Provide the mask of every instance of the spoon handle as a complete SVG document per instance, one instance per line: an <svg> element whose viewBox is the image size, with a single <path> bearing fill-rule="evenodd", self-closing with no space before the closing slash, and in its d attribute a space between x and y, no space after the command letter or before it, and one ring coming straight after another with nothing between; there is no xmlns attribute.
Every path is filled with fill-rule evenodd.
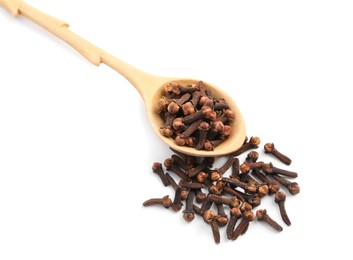
<svg viewBox="0 0 353 260"><path fill-rule="evenodd" d="M151 89L148 89L149 85L154 86L154 83L162 82L161 78L148 74L132 66L101 49L84 39L68 29L69 25L65 22L44 13L36 9L20 0L0 0L0 5L6 8L9 12L15 16L21 15L29 19L64 41L72 47L93 64L98 66L103 63L110 67L125 77L139 92L146 101ZM150 83L152 84L145 84Z"/></svg>

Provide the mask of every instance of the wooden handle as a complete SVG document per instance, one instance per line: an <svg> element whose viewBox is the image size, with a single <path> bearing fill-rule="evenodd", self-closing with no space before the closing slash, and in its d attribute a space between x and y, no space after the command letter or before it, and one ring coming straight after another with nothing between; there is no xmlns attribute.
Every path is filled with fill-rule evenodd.
<svg viewBox="0 0 353 260"><path fill-rule="evenodd" d="M22 15L36 23L67 43L79 52L83 56L88 60L97 66L101 64L101 55L103 51L97 47L85 40L69 30L68 29L69 25L67 23L43 13L20 0L0 0L0 4L10 11L13 15L17 16Z"/></svg>
<svg viewBox="0 0 353 260"><path fill-rule="evenodd" d="M92 44L79 36L68 29L69 25L67 23L48 15L36 9L20 0L0 0L0 5L6 8L9 12L15 16L21 15L31 20L64 41L76 50L83 56L92 63L98 66L103 63L112 68L123 76L133 84L145 100L147 95L148 97L150 92L146 87L146 83L152 82L154 83L160 77L153 76L142 71L126 63Z"/></svg>

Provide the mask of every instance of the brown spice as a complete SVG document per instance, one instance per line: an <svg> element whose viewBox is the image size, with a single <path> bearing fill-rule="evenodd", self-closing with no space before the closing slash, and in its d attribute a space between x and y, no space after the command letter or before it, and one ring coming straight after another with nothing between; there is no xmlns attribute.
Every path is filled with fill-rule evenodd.
<svg viewBox="0 0 353 260"><path fill-rule="evenodd" d="M213 194L210 194L208 197L209 200L217 204L225 204L229 206L231 208L238 207L239 205L239 200L235 197L228 198Z"/></svg>
<svg viewBox="0 0 353 260"><path fill-rule="evenodd" d="M238 208L232 208L230 211L230 219L227 228L226 232L227 234L227 238L230 239L232 238L235 226L239 218L240 219L242 217L242 213L240 209Z"/></svg>
<svg viewBox="0 0 353 260"><path fill-rule="evenodd" d="M276 181L274 181L269 178L265 175L259 171L257 170L253 170L251 174L257 178L258 179L262 181L263 183L268 185L269 191L269 195L274 194L279 191L280 187L279 183Z"/></svg>
<svg viewBox="0 0 353 260"><path fill-rule="evenodd" d="M256 211L256 217L258 221L262 221L267 223L269 225L276 230L281 232L284 229L281 226L268 215L266 209L261 209Z"/></svg>
<svg viewBox="0 0 353 260"><path fill-rule="evenodd" d="M218 225L216 220L217 216L216 213L210 210L207 210L204 214L204 219L206 223L210 224L215 243L218 244L220 243L220 234Z"/></svg>
<svg viewBox="0 0 353 260"><path fill-rule="evenodd" d="M276 175L272 175L272 177L282 185L287 188L291 195L295 195L299 193L300 193L300 188L298 183L296 182L292 182L288 180L281 176Z"/></svg>
<svg viewBox="0 0 353 260"><path fill-rule="evenodd" d="M271 163L267 163L269 164L263 164L262 167L262 171L267 174L276 174L288 177L295 178L299 175L295 172L282 169L276 167Z"/></svg>
<svg viewBox="0 0 353 260"><path fill-rule="evenodd" d="M246 233L254 216L253 209L261 204L261 200L269 194L275 194L275 201L279 206L282 219L287 225L291 224L284 205L286 194L279 190L280 184L287 188L292 195L299 193L299 185L295 182L291 182L284 177L295 178L297 173L274 167L271 163L257 162L259 155L257 151L249 152L244 163L240 167L238 158L228 154L227 160L223 166L213 168L216 158L211 157L199 158L174 151L176 154L165 160L164 165L170 172L174 172L180 179L177 183L167 171L164 175L163 165L159 163L154 163L152 169L161 179L163 184L172 186L175 191L174 200L170 199L168 195L162 198L151 199L144 202L143 206L160 205L178 212L183 206L182 200L186 200L186 205L183 211L183 218L188 222L192 222L199 214L211 227L213 236L216 243L220 242L219 227L227 225L226 231L228 239L235 240ZM174 135L186 143L198 142L199 138L192 135L182 139L181 134L188 130L191 124L185 125L177 116L171 125L174 130L179 129ZM201 128L207 129L207 138L212 130L216 131L218 136L223 135L225 125L213 122L207 123L201 119L197 119L201 122L198 128L198 136L202 132ZM258 210L256 214L257 220L265 222L278 231L283 231L282 227L268 216L266 210ZM260 138L253 137L246 141L238 153L254 148L259 144ZM171 90L171 100L164 99L159 102L162 108L175 101L176 105L181 99ZM179 94L190 98L199 92L201 97L205 94L203 101L210 106L208 93L198 90L191 95ZM213 149L219 140L206 140L204 146L210 145ZM218 99L213 101L212 107L219 106L223 101ZM222 176L232 167L229 178ZM213 212L212 208L217 208L217 214ZM242 219L237 227L235 222ZM172 118L173 114L165 115ZM223 118L226 114L223 110ZM165 130L171 126L165 126ZM230 212L227 216L226 210Z"/></svg>
<svg viewBox="0 0 353 260"><path fill-rule="evenodd" d="M235 178L231 179L232 178L222 178L223 181L229 183L231 185L235 185L233 186L239 187L243 189L247 192L251 193L255 193L256 191L257 190L255 185L254 184L241 182L241 181Z"/></svg>
<svg viewBox="0 0 353 260"><path fill-rule="evenodd" d="M148 200L143 203L143 206L160 205L161 205L166 208L169 208L172 204L172 202L168 195L167 195L162 198L153 198Z"/></svg>
<svg viewBox="0 0 353 260"><path fill-rule="evenodd" d="M169 182L164 173L162 166L162 164L158 162L154 162L152 167L152 171L158 175L164 185L164 186L168 186L169 184Z"/></svg>
<svg viewBox="0 0 353 260"><path fill-rule="evenodd" d="M259 157L259 153L256 151L252 151L248 153L246 158L246 162L251 163L255 163Z"/></svg>
<svg viewBox="0 0 353 260"><path fill-rule="evenodd" d="M289 226L291 225L291 222L287 214L285 207L286 194L284 192L278 191L275 195L275 202L278 204L280 211L281 216L284 222Z"/></svg>
<svg viewBox="0 0 353 260"><path fill-rule="evenodd" d="M286 164L289 165L291 164L291 159L285 155L281 153L276 149L274 144L272 143L267 143L264 145L264 149L265 153L269 153L273 155L281 161Z"/></svg>
<svg viewBox="0 0 353 260"><path fill-rule="evenodd" d="M169 82L164 87L166 94L159 99L157 105L159 109L159 114L165 123L161 128L160 131L163 136L174 139L177 145L182 146L186 145L194 148L198 150L206 150L211 151L220 143L227 139L231 132L231 124L234 119L234 113L229 107L223 98L213 97L210 89L201 81L197 84L188 84L183 86L175 82ZM208 127L201 125L202 122L208 124ZM212 144L205 141L215 141ZM190 136L192 139L187 140Z"/></svg>
<svg viewBox="0 0 353 260"><path fill-rule="evenodd" d="M182 188L179 186L175 191L175 196L171 206L174 211L176 212L180 210L181 210L181 209L183 205L181 201L181 196Z"/></svg>
<svg viewBox="0 0 353 260"><path fill-rule="evenodd" d="M217 202L216 206L218 215L217 214L216 221L219 226L223 226L227 225L228 221L228 217L226 213L225 214L225 210L223 204L218 204Z"/></svg>
<svg viewBox="0 0 353 260"><path fill-rule="evenodd" d="M184 211L183 212L183 217L187 222L191 222L195 217L194 215L193 202L195 194L192 192L190 192L187 198L186 203L186 207Z"/></svg>
<svg viewBox="0 0 353 260"><path fill-rule="evenodd" d="M237 156L249 150L250 149L258 148L260 143L260 138L256 137L251 137L249 141L249 142L244 143L239 149L232 154L233 156Z"/></svg>
<svg viewBox="0 0 353 260"><path fill-rule="evenodd" d="M254 215L252 211L246 211L244 212L243 213L243 217L240 223L236 228L233 233L231 237L231 240L236 240L243 232L245 230L248 228L248 224L252 221L254 220Z"/></svg>

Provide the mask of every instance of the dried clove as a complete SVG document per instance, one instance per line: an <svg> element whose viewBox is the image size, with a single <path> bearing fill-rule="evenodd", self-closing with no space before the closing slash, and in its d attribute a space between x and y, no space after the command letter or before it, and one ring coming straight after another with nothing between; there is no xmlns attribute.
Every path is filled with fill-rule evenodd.
<svg viewBox="0 0 353 260"><path fill-rule="evenodd" d="M223 226L227 225L228 221L228 217L226 213L225 212L223 204L216 203L217 213L218 213L216 219L216 221L219 226Z"/></svg>
<svg viewBox="0 0 353 260"><path fill-rule="evenodd" d="M299 175L295 172L291 171L289 171L275 167L272 163L267 163L269 164L263 164L262 167L262 171L267 174L276 174L293 178L295 178Z"/></svg>
<svg viewBox="0 0 353 260"><path fill-rule="evenodd" d="M233 156L230 156L223 166L221 167L216 169L212 172L210 177L212 181L215 181L221 178L226 171L232 166L235 159Z"/></svg>
<svg viewBox="0 0 353 260"><path fill-rule="evenodd" d="M273 178L277 181L282 185L287 188L291 195L295 195L299 193L300 192L300 188L298 183L296 182L292 182L288 180L281 176L276 175L272 175L272 179Z"/></svg>
<svg viewBox="0 0 353 260"><path fill-rule="evenodd" d="M168 186L169 184L169 182L165 175L164 170L163 172L162 164L158 162L154 162L152 167L152 171L158 175L164 185L164 186Z"/></svg>
<svg viewBox="0 0 353 260"><path fill-rule="evenodd" d="M266 209L261 209L256 211L256 217L258 221L262 221L265 222L273 228L278 231L282 231L284 229L281 226L268 215Z"/></svg>
<svg viewBox="0 0 353 260"><path fill-rule="evenodd" d="M209 130L209 124L207 122L203 122L198 126L199 134L199 138L197 143L195 147L196 150L202 150L207 137L207 133Z"/></svg>
<svg viewBox="0 0 353 260"><path fill-rule="evenodd" d="M201 203L201 204L205 201L207 197L206 193L205 193L200 189L195 189L194 192L196 197L196 201L197 203Z"/></svg>
<svg viewBox="0 0 353 260"><path fill-rule="evenodd" d="M211 208L211 207L213 203L214 202L210 200L209 196L207 196L205 200L202 204L201 209L200 211L202 215Z"/></svg>
<svg viewBox="0 0 353 260"><path fill-rule="evenodd" d="M168 195L167 195L162 198L153 198L148 200L143 203L143 206L160 205L161 205L166 208L169 208L172 204L172 202Z"/></svg>
<svg viewBox="0 0 353 260"><path fill-rule="evenodd" d="M185 188L190 189L200 189L205 187L205 185L201 183L192 182L188 182L184 180L180 180L179 185Z"/></svg>
<svg viewBox="0 0 353 260"><path fill-rule="evenodd" d="M175 181L170 175L168 172L165 174L170 184L173 188L176 191L179 186L178 185ZM184 188L182 188L181 195L181 200L186 200L187 196L188 196L188 191Z"/></svg>
<svg viewBox="0 0 353 260"><path fill-rule="evenodd" d="M240 202L244 202L245 200L239 193L239 191L233 189L227 186L226 185L223 189L223 193L224 192L228 194L237 198Z"/></svg>
<svg viewBox="0 0 353 260"><path fill-rule="evenodd" d="M240 169L239 160L239 159L235 157L233 157L234 159L232 167L232 172L230 176L230 177L239 178Z"/></svg>
<svg viewBox="0 0 353 260"><path fill-rule="evenodd" d="M238 207L239 205L239 200L235 197L228 198L220 196L214 194L210 194L208 197L209 200L217 204L225 204L229 206L231 208Z"/></svg>
<svg viewBox="0 0 353 260"><path fill-rule="evenodd" d="M256 177L258 179L262 181L263 183L268 185L269 192L270 196L272 194L274 194L279 191L280 187L279 183L276 181L274 181L269 178L265 175L259 171L257 170L253 170L252 173L252 175Z"/></svg>
<svg viewBox="0 0 353 260"><path fill-rule="evenodd" d="M246 158L246 162L250 163L254 163L258 160L259 156L259 153L256 151L252 151L248 153Z"/></svg>
<svg viewBox="0 0 353 260"><path fill-rule="evenodd" d="M278 191L275 195L275 202L278 204L280 211L281 216L284 222L289 226L291 225L291 222L287 214L285 207L286 194L284 192L280 191Z"/></svg>
<svg viewBox="0 0 353 260"><path fill-rule="evenodd" d="M245 143L237 150L231 155L236 156L237 156L249 150L254 148L258 148L260 143L260 138L256 137L251 137L249 141Z"/></svg>
<svg viewBox="0 0 353 260"><path fill-rule="evenodd" d="M181 170L178 165L175 164L172 158L167 158L164 162L164 166L169 170L173 172L179 176L182 179L186 181L191 181L189 177L186 174L186 173Z"/></svg>
<svg viewBox="0 0 353 260"><path fill-rule="evenodd" d="M184 159L175 154L174 154L172 155L171 156L171 157L173 161L173 163L174 163L180 167L180 168L186 172L191 166L184 161Z"/></svg>
<svg viewBox="0 0 353 260"><path fill-rule="evenodd" d="M252 170L257 169L261 169L264 164L264 162L254 162L248 163L250 162L244 162L244 163L240 165L240 171L244 174L248 173Z"/></svg>
<svg viewBox="0 0 353 260"><path fill-rule="evenodd" d="M230 185L234 185L234 186L242 188L247 192L251 193L255 193L256 191L257 190L255 185L251 183L246 183L242 182L235 178L234 179L228 178L222 178L223 181L229 183Z"/></svg>
<svg viewBox="0 0 353 260"><path fill-rule="evenodd" d="M252 211L245 211L244 213L243 211L243 216L241 221L237 227L235 229L231 237L231 240L236 240L243 232L245 230L248 228L248 224L252 221L254 220L254 215Z"/></svg>
<svg viewBox="0 0 353 260"><path fill-rule="evenodd" d="M274 144L272 143L267 143L264 145L264 149L265 153L269 153L273 155L278 159L284 163L288 165L292 164L291 163L291 159L285 155L281 153L276 149Z"/></svg>
<svg viewBox="0 0 353 260"><path fill-rule="evenodd" d="M182 207L183 205L181 201L181 196L182 188L179 186L175 191L175 196L171 206L172 208L175 212L179 211Z"/></svg>
<svg viewBox="0 0 353 260"><path fill-rule="evenodd" d="M194 213L195 213L193 207L193 202L195 195L193 192L190 192L188 195L186 202L186 207L184 211L183 212L183 218L188 222L190 222L195 218Z"/></svg>
<svg viewBox="0 0 353 260"><path fill-rule="evenodd" d="M229 239L231 239L233 235L234 229L237 222L242 216L242 213L240 209L238 208L232 208L230 211L230 218L228 223L226 232L228 240Z"/></svg>
<svg viewBox="0 0 353 260"><path fill-rule="evenodd" d="M207 210L204 214L204 221L209 224L211 225L211 227L215 243L218 244L220 243L220 237L219 228L216 220L217 216L216 213L211 210Z"/></svg>

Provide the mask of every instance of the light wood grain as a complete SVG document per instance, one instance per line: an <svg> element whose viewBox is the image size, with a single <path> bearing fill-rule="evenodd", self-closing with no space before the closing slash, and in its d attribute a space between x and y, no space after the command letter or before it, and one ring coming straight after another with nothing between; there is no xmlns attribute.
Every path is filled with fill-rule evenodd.
<svg viewBox="0 0 353 260"><path fill-rule="evenodd" d="M19 16L24 16L53 34L65 42L72 47L93 64L98 66L102 63L110 67L122 75L138 90L144 101L148 117L153 128L157 135L170 147L176 150L190 155L199 156L215 157L231 153L241 146L245 137L245 126L244 121L239 109L231 98L223 91L219 88L209 83L205 84L212 89L212 92L215 97L223 97L229 106L235 113L235 119L232 125L232 132L228 139L217 147L212 151L196 150L193 148L177 146L172 138L167 138L161 135L159 130L163 123L158 114L157 101L163 94L165 84L172 81L182 84L191 83L196 83L200 80L188 79L181 79L155 76L138 69L99 48L68 29L69 24L46 14L36 9L20 0L0 0L0 5L6 8L12 15Z"/></svg>

